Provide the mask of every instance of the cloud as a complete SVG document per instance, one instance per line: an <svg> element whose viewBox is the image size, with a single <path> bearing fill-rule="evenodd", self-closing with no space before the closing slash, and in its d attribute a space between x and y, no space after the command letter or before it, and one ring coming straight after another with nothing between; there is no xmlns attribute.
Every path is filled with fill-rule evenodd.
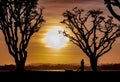
<svg viewBox="0 0 120 82"><path fill-rule="evenodd" d="M81 1L83 0L40 0L40 2L44 3L48 2L46 3L72 3L78 1L76 2Z"/></svg>
<svg viewBox="0 0 120 82"><path fill-rule="evenodd" d="M45 20L47 20L46 24L52 25L53 23L53 25L58 24L59 24L59 23L63 18L62 14L67 10L71 10L75 7L78 7L80 9L85 9L83 10L87 11L91 9L100 9L105 12L104 13L104 14L108 14L109 12L106 8L105 3L104 5L104 0L40 0L40 4L39 2L40 6L46 7L45 8L45 9L43 13L44 13Z"/></svg>
<svg viewBox="0 0 120 82"><path fill-rule="evenodd" d="M99 9L99 8L105 11L106 11L105 8L106 8L104 4L104 1L102 0L40 0L40 6L46 7L45 8L44 14L45 12L47 16L51 16L54 15L52 16L59 15L59 17L62 13L63 12L66 10L70 10L74 8L75 7L81 8L86 10L87 8L87 10L92 9Z"/></svg>
<svg viewBox="0 0 120 82"><path fill-rule="evenodd" d="M58 4L63 3L63 4L67 3L69 4L70 3L77 3L90 2L103 2L103 0L40 0L41 3L47 3L51 4L52 3L57 3L55 4L60 3Z"/></svg>
<svg viewBox="0 0 120 82"><path fill-rule="evenodd" d="M71 7L75 6L83 8L88 8L86 9L91 8L96 8L100 7L101 9L101 6L105 6L104 3L104 1L102 0L40 0L39 3L40 5L45 7L46 8L52 8L50 9L55 8L59 8L57 9L61 8L65 8L63 9L68 8L73 8Z"/></svg>

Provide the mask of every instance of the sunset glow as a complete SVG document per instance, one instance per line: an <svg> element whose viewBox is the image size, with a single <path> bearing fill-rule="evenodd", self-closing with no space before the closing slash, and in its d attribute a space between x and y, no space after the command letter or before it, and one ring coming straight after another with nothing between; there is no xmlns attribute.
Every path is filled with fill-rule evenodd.
<svg viewBox="0 0 120 82"><path fill-rule="evenodd" d="M60 32L64 31L60 26L56 26L54 27L52 29L51 28L49 32L48 30L48 32L44 39L44 43L45 41L47 45L47 47L58 49L64 47L65 47L66 43L70 40L61 33Z"/></svg>
<svg viewBox="0 0 120 82"><path fill-rule="evenodd" d="M43 18L44 18L46 22L43 24L41 26L40 30L33 35L30 40L28 46L26 50L28 53L26 62L26 66L27 64L36 63L45 63L60 64L58 63L64 64L68 64L75 63L80 64L81 59L84 59L85 61L85 65L89 65L90 61L83 51L77 46L72 43L67 37L63 36L62 32L60 34L60 31L65 31L69 33L72 31L67 30L66 25L62 24L64 23L59 23L64 20L63 14L66 10L71 11L76 7L79 9L84 9L86 14L86 11L94 9L101 9L103 12L103 16L104 14L106 18L108 15L111 16L110 12L109 12L104 3L104 0L39 0L38 8L44 8L43 11ZM111 50L100 58L98 61L98 65L103 64L120 63L120 38L118 41L117 39L114 45L113 45ZM5 37L3 35L2 31L0 31L0 65L11 64L15 64L15 62L13 58L10 54L7 46L5 41ZM92 20L88 20L86 24L87 24L88 28L92 26L91 23L89 24L88 25L89 21L92 22L90 21ZM117 8L116 11L119 11Z"/></svg>

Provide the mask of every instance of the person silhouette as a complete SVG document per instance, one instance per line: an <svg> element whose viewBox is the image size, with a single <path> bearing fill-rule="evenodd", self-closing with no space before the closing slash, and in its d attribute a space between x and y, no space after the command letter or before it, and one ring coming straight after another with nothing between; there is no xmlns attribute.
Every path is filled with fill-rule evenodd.
<svg viewBox="0 0 120 82"><path fill-rule="evenodd" d="M84 59L82 59L80 63L80 70L83 71L84 71Z"/></svg>

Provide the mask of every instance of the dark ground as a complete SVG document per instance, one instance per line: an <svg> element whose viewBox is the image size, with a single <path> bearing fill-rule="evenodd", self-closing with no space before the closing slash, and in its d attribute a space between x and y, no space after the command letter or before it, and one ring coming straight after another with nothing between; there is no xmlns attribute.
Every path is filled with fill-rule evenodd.
<svg viewBox="0 0 120 82"><path fill-rule="evenodd" d="M120 82L120 71L104 71L94 72L90 71L80 72L74 72L70 71L62 72L50 72L34 71L28 71L24 72L20 73L22 72L0 72L0 82L26 82L24 81L29 82L53 82L51 81L58 82L66 82L64 81L69 82L106 82L104 81L108 82L110 81L111 82Z"/></svg>

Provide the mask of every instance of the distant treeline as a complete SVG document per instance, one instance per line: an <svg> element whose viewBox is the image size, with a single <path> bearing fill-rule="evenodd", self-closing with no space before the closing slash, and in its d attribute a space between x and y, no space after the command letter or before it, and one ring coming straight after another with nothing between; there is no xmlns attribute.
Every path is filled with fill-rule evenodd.
<svg viewBox="0 0 120 82"><path fill-rule="evenodd" d="M31 65L26 66L26 69L31 70L31 69L34 70L74 70L79 69L79 65L67 64L42 64L38 65L35 65L37 66Z"/></svg>
<svg viewBox="0 0 120 82"><path fill-rule="evenodd" d="M80 66L79 65L69 64L42 64L38 65L27 65L25 66L26 70L78 70ZM107 64L103 65L99 65L98 68L100 70L120 70L120 64ZM0 67L0 71L14 71L16 68L16 66L11 64L12 65L1 65ZM90 68L90 66L85 66L85 70L89 70Z"/></svg>
<svg viewBox="0 0 120 82"><path fill-rule="evenodd" d="M10 71L14 71L16 68L16 66L11 64L9 65L1 65L0 67L0 71L9 70Z"/></svg>
<svg viewBox="0 0 120 82"><path fill-rule="evenodd" d="M105 70L120 70L120 64L105 64L107 65L102 65L98 67L98 68L102 70L102 69Z"/></svg>

